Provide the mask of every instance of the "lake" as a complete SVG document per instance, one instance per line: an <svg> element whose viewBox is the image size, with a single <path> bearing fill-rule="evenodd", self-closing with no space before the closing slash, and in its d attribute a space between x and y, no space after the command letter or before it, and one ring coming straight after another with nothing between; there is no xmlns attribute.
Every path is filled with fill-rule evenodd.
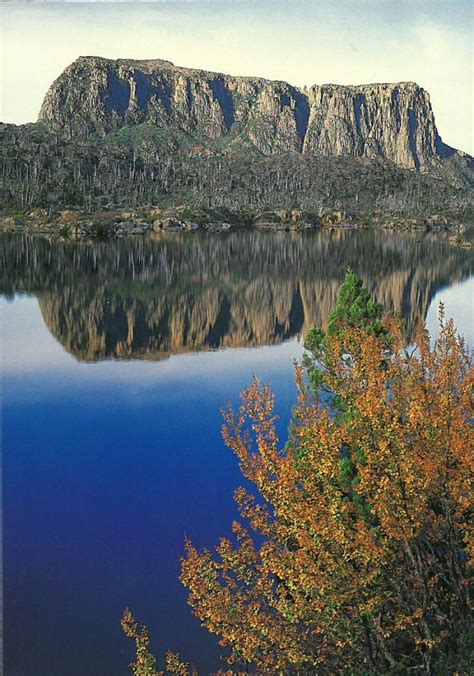
<svg viewBox="0 0 474 676"><path fill-rule="evenodd" d="M236 511L231 494L242 482L236 459L222 442L220 408L229 400L235 404L254 373L271 382L276 395L283 442L295 393L292 362L303 355L302 338L310 327L325 324L347 267L352 267L386 309L405 314L409 341L424 318L435 334L438 302L442 299L470 344L474 344L472 252L453 246L443 236L334 229L308 233L247 232L170 234L102 243L55 243L19 235L2 236L1 300L3 369L3 556L4 658L6 676L117 676L128 674L134 646L122 635L119 622L123 608L129 605L140 622L149 625L154 653L177 650L205 673L218 666L221 649L193 617L178 579L185 533L201 548L214 546L220 536L229 534Z"/></svg>

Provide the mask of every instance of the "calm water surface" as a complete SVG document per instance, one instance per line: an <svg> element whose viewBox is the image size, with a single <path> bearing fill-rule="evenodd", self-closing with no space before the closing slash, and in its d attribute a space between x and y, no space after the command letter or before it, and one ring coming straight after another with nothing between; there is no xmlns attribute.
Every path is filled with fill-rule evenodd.
<svg viewBox="0 0 474 676"><path fill-rule="evenodd" d="M333 231L301 235L274 233L191 234L100 244L61 245L19 236L2 237L3 425L3 576L5 675L10 676L118 676L127 674L133 650L119 628L120 612L129 604L140 622L148 624L156 653L177 649L205 673L217 665L221 649L192 616L178 578L185 533L200 547L211 546L226 533L236 512L231 493L242 481L236 460L221 441L219 408L229 399L234 403L254 372L273 383L284 438L294 394L292 359L302 355L301 337L313 324L324 325L347 266L354 268L385 307L404 312L411 334L426 316L430 329L436 332L436 308L441 298L472 346L474 342L472 254L438 238L393 236L386 233Z"/></svg>

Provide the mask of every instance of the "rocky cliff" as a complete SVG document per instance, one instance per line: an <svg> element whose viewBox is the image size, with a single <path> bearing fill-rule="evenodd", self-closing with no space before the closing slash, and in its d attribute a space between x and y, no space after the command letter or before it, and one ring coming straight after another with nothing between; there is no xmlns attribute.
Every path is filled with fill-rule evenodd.
<svg viewBox="0 0 474 676"><path fill-rule="evenodd" d="M439 157L454 152L442 143L437 131L428 93L414 82L344 86L330 84L301 89L284 82L248 77L240 77L179 67L162 60L111 60L95 57L80 57L64 71L47 92L38 119L50 127L63 129L74 135L106 134L131 125L149 124L169 143L178 145L185 142L220 145L230 149L244 145L268 155L290 152L313 156L350 156L387 159L402 167L413 169L425 169L435 165Z"/></svg>

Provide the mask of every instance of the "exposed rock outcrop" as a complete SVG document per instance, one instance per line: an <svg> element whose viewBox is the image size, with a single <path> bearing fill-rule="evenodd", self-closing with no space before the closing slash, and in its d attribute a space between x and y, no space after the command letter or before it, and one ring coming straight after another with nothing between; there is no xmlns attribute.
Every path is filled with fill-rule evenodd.
<svg viewBox="0 0 474 676"><path fill-rule="evenodd" d="M170 142L178 144L184 140L223 141L231 146L237 142L252 146L266 156L286 152L328 156L383 157L404 168L424 169L434 165L440 156L455 152L440 141L428 93L413 82L343 86L330 84L301 89L284 82L248 77L240 77L179 67L162 60L139 61L120 59L116 61L97 57L80 57L66 69L48 90L38 119L50 126L62 128L79 135L98 133L103 135L128 125L151 124Z"/></svg>

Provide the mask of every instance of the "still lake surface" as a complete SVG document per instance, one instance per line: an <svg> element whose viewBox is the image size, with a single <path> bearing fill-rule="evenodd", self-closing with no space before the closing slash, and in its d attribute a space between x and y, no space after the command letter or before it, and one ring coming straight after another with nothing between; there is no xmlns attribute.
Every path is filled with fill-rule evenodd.
<svg viewBox="0 0 474 676"><path fill-rule="evenodd" d="M126 676L133 653L131 642L122 635L118 620L128 604L140 622L148 624L155 653L176 649L205 673L217 665L221 649L193 617L178 579L185 533L200 547L211 547L227 533L237 512L231 494L242 482L237 461L221 440L219 408L229 400L235 403L254 372L273 385L283 441L295 393L292 360L303 355L301 338L310 327L325 323L348 265L352 267L386 309L404 312L411 336L423 319L434 334L438 304L441 299L470 344L474 344L472 252L452 246L443 237L335 230L305 234L238 232L215 235L197 233L103 243L62 244L16 235L2 237L1 307L3 368L3 544L4 668L7 676Z"/></svg>

